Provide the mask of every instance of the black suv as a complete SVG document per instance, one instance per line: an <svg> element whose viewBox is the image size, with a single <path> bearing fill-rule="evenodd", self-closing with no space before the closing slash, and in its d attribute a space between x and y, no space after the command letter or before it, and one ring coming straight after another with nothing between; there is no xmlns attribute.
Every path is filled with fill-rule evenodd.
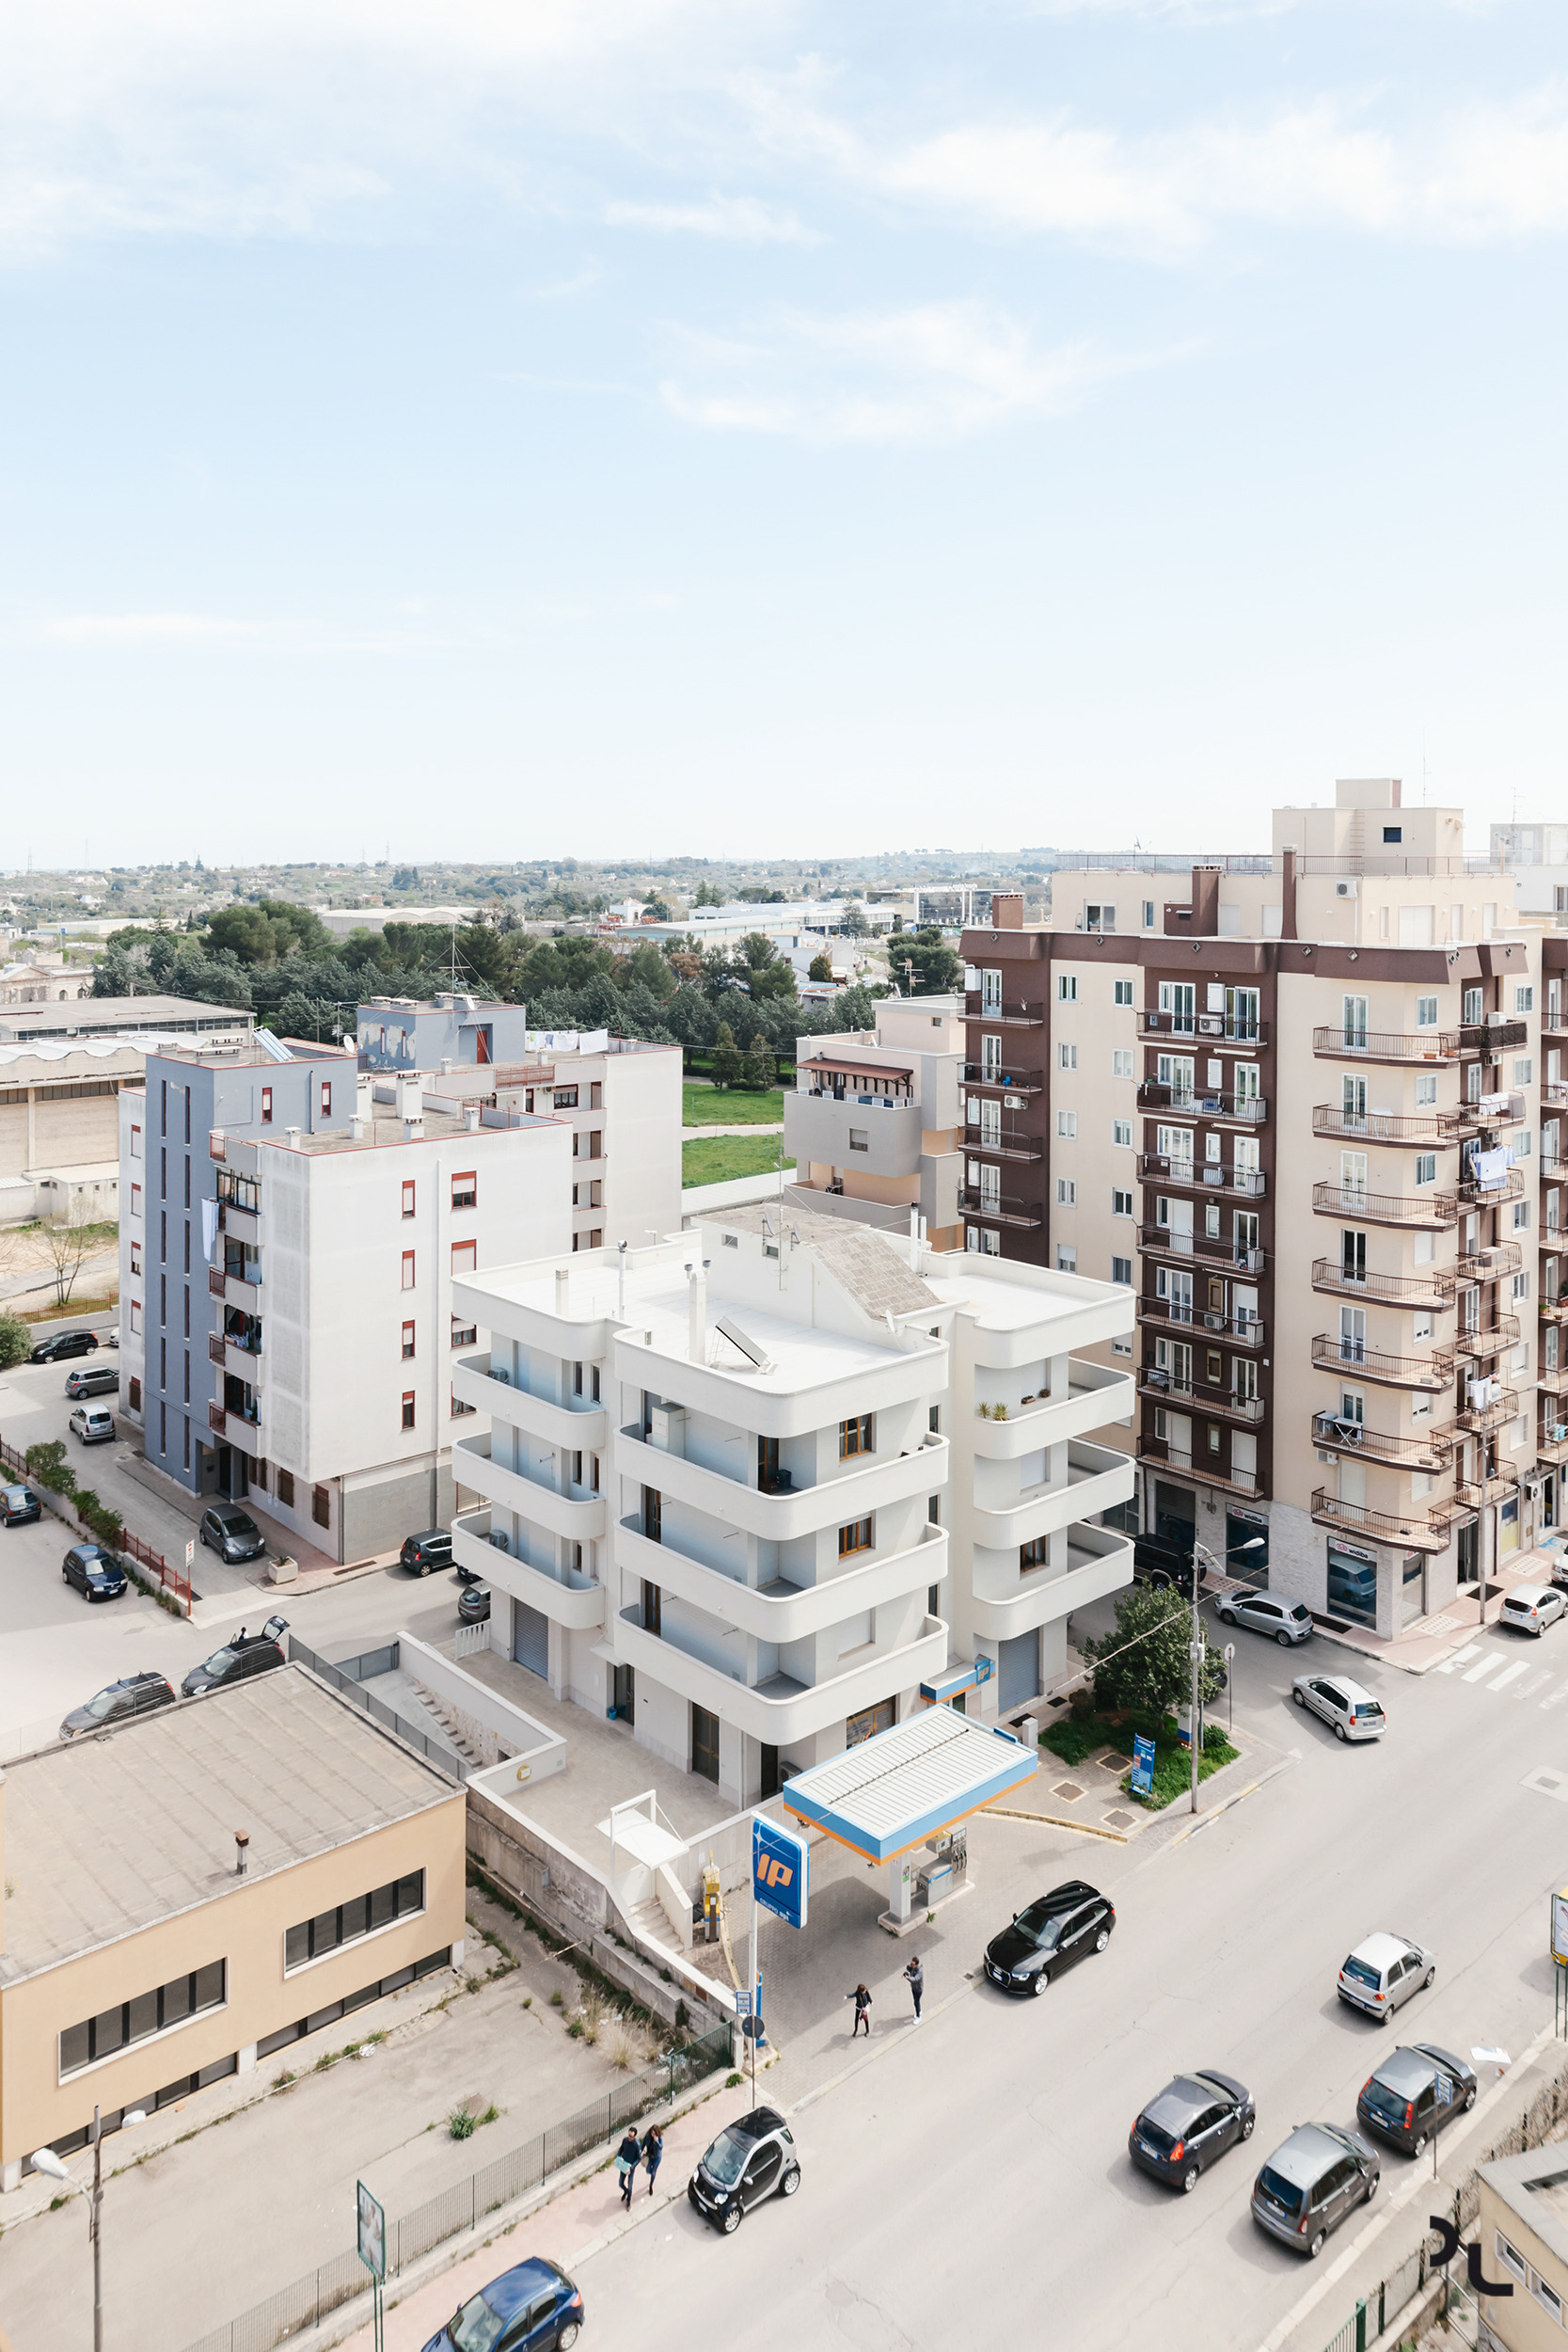
<svg viewBox="0 0 1568 2352"><path fill-rule="evenodd" d="M181 1688L184 1696L199 1695L219 1688L226 1688L282 1666L286 1661L279 1636L287 1629L287 1621L277 1615L269 1619L260 1634L248 1636L242 1626L239 1635L184 1676Z"/></svg>
<svg viewBox="0 0 1568 2352"><path fill-rule="evenodd" d="M253 1518L235 1503L226 1502L208 1508L203 1514L198 1530L202 1547L214 1549L227 1562L247 1561L261 1556L266 1551L266 1539Z"/></svg>
<svg viewBox="0 0 1568 2352"><path fill-rule="evenodd" d="M1116 1911L1111 1901L1084 1881L1065 1883L1033 1902L986 1947L983 1971L988 1981L1005 1991L1037 1996L1055 1977L1089 1954L1104 1952L1116 1924Z"/></svg>
<svg viewBox="0 0 1568 2352"><path fill-rule="evenodd" d="M89 1602L122 1596L128 1588L127 1579L116 1555L98 1544L87 1542L73 1547L63 1556L62 1572L65 1582L82 1592Z"/></svg>
<svg viewBox="0 0 1568 2352"><path fill-rule="evenodd" d="M80 1330L55 1334L41 1342L32 1349L29 1360L34 1364L54 1362L96 1352L100 1343L91 1331Z"/></svg>
<svg viewBox="0 0 1568 2352"><path fill-rule="evenodd" d="M1133 1580L1135 1583L1148 1583L1157 1588L1174 1589L1186 1598L1191 1598L1194 1554L1191 1546L1180 1546L1152 1533L1135 1536L1133 1547Z"/></svg>
<svg viewBox="0 0 1568 2352"><path fill-rule="evenodd" d="M85 1705L71 1711L60 1724L59 1737L64 1740L175 1704L175 1692L166 1677L151 1671L127 1677L105 1687Z"/></svg>
<svg viewBox="0 0 1568 2352"><path fill-rule="evenodd" d="M406 1537L401 1547L400 1564L422 1578L438 1569L450 1568L453 1563L452 1538L450 1532L437 1528Z"/></svg>
<svg viewBox="0 0 1568 2352"><path fill-rule="evenodd" d="M792 2198L800 2185L800 2171L793 2137L784 2118L776 2111L764 2106L737 2118L722 2131L705 2152L689 2182L689 2201L695 2211L726 2235L734 2233L747 2210L774 2193Z"/></svg>

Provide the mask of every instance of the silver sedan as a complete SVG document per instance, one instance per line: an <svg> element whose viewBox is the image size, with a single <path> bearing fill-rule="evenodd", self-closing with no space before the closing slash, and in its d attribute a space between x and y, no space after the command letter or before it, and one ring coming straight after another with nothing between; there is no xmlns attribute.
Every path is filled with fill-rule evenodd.
<svg viewBox="0 0 1568 2352"><path fill-rule="evenodd" d="M1381 1738L1386 1724L1382 1704L1354 1681L1343 1676L1307 1675L1296 1678L1292 1686L1293 1703L1314 1713L1330 1725L1340 1741L1363 1741Z"/></svg>

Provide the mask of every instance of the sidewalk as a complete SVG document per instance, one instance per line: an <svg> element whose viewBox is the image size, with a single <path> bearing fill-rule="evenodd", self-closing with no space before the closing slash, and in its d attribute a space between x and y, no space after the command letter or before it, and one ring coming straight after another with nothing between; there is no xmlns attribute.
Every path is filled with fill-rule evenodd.
<svg viewBox="0 0 1568 2352"><path fill-rule="evenodd" d="M1358 1652L1368 1659L1413 1675L1427 1674L1474 1639L1481 1624L1476 1586L1465 1587L1445 1612L1420 1621L1408 1632L1387 1642L1368 1631L1344 1625L1332 1629L1319 1618L1315 1622L1316 1636L1323 1642ZM1494 1626L1499 1617L1506 1594L1522 1583L1551 1582L1554 1556L1541 1549L1532 1549L1509 1555L1509 1565L1500 1571L1495 1567L1489 1579L1483 1623Z"/></svg>

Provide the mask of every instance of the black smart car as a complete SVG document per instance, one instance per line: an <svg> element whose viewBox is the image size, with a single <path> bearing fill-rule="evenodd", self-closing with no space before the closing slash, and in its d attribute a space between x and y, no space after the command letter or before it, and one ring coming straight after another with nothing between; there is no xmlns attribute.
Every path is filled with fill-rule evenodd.
<svg viewBox="0 0 1568 2352"><path fill-rule="evenodd" d="M1251 2137L1257 2119L1253 2096L1236 2079L1209 2069L1176 2077L1141 2111L1130 2133L1129 2153L1135 2166L1158 2179L1191 2193L1203 2171L1229 2148Z"/></svg>
<svg viewBox="0 0 1568 2352"><path fill-rule="evenodd" d="M54 1334L32 1348L29 1360L34 1364L54 1362L96 1352L99 1345L98 1338L90 1331L80 1330Z"/></svg>
<svg viewBox="0 0 1568 2352"><path fill-rule="evenodd" d="M1435 2045L1397 2046L1364 2085L1357 2101L1358 2123L1411 2155L1420 2156L1432 2137L1455 2116L1475 2106L1478 2077L1462 2058Z"/></svg>
<svg viewBox="0 0 1568 2352"><path fill-rule="evenodd" d="M127 1677L105 1687L82 1707L72 1709L60 1724L59 1738L65 1740L175 1704L175 1692L164 1675L149 1671Z"/></svg>
<svg viewBox="0 0 1568 2352"><path fill-rule="evenodd" d="M116 1555L101 1546L90 1542L74 1546L63 1556L62 1572L65 1582L81 1592L89 1602L122 1596L128 1588L126 1576Z"/></svg>
<svg viewBox="0 0 1568 2352"><path fill-rule="evenodd" d="M26 1485L10 1485L0 1488L0 1519L7 1527L35 1521L40 1518L42 1507L39 1499Z"/></svg>
<svg viewBox="0 0 1568 2352"><path fill-rule="evenodd" d="M1033 1902L986 1947L984 1972L988 1981L1007 1992L1039 1994L1052 1979L1090 1953L1103 1953L1117 1921L1111 1901L1085 1882L1068 1882Z"/></svg>
<svg viewBox="0 0 1568 2352"><path fill-rule="evenodd" d="M236 1637L185 1675L181 1685L184 1696L201 1695L216 1688L227 1688L286 1664L279 1636L287 1629L287 1621L276 1615L269 1619L260 1634L248 1635L243 1627Z"/></svg>
<svg viewBox="0 0 1568 2352"><path fill-rule="evenodd" d="M723 2130L705 2153L688 2184L689 2201L695 2211L722 2233L733 2234L746 2211L774 2193L792 2198L801 2183L799 2159L790 2129L780 2113L764 2106L737 2118Z"/></svg>
<svg viewBox="0 0 1568 2352"><path fill-rule="evenodd" d="M253 1518L236 1503L225 1502L210 1507L203 1513L198 1528L199 1540L204 1548L212 1549L228 1562L245 1562L260 1557L266 1551L266 1539Z"/></svg>
<svg viewBox="0 0 1568 2352"><path fill-rule="evenodd" d="M400 1550L400 1565L422 1577L436 1570L449 1568L452 1565L452 1537L448 1530L433 1529L405 1538Z"/></svg>

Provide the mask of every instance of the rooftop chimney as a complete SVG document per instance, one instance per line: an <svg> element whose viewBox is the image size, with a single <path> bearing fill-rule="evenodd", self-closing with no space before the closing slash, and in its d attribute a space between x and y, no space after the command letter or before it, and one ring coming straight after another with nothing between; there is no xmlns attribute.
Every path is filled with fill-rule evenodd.
<svg viewBox="0 0 1568 2352"><path fill-rule="evenodd" d="M993 892L991 902L991 926L992 930L1022 929L1022 892Z"/></svg>
<svg viewBox="0 0 1568 2352"><path fill-rule="evenodd" d="M286 1140L290 1149L297 1150L302 1131L298 1125L292 1125L285 1128Z"/></svg>
<svg viewBox="0 0 1568 2352"><path fill-rule="evenodd" d="M699 1263L688 1268L689 1289L689 1358L693 1363L702 1364L706 1360L706 1312L705 1274L703 1263Z"/></svg>
<svg viewBox="0 0 1568 2352"><path fill-rule="evenodd" d="M478 1105L469 1104L466 1106L464 1115L466 1130L471 1133L480 1130L481 1120L481 1111Z"/></svg>
<svg viewBox="0 0 1568 2352"><path fill-rule="evenodd" d="M352 1138L356 1140L364 1140L366 1136L367 1120L363 1116L354 1115L350 1120L350 1130Z"/></svg>
<svg viewBox="0 0 1568 2352"><path fill-rule="evenodd" d="M238 1831L235 1835L236 1859L235 1867L236 1875L245 1875L247 1868L247 1851L250 1840L247 1833Z"/></svg>
<svg viewBox="0 0 1568 2352"><path fill-rule="evenodd" d="M564 1317L569 1313L569 1269L561 1265L555 1271L555 1311L558 1316Z"/></svg>
<svg viewBox="0 0 1568 2352"><path fill-rule="evenodd" d="M1297 936L1297 851L1293 846L1286 845L1282 851L1282 886L1281 938L1293 941Z"/></svg>

